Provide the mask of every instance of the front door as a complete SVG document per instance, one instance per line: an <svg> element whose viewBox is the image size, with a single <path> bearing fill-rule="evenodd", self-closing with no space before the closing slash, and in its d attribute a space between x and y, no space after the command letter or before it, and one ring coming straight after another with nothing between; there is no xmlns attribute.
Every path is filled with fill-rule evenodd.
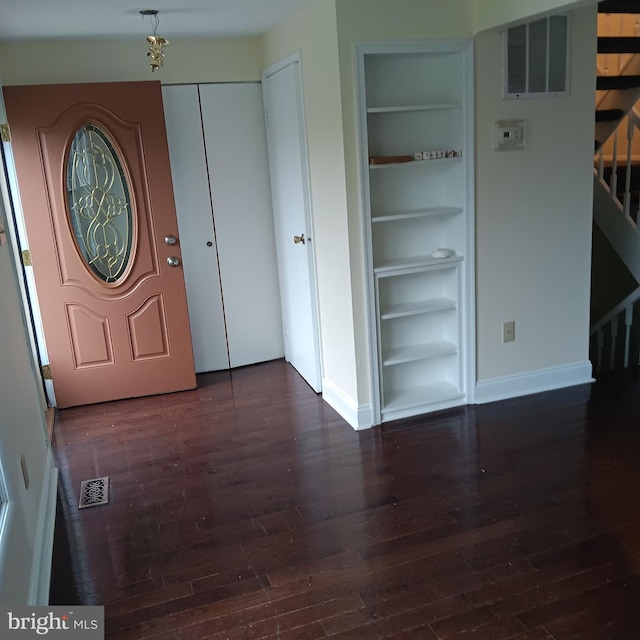
<svg viewBox="0 0 640 640"><path fill-rule="evenodd" d="M184 283L160 89L158 82L10 87L3 88L28 239L57 404L64 407L174 391L196 387Z"/></svg>

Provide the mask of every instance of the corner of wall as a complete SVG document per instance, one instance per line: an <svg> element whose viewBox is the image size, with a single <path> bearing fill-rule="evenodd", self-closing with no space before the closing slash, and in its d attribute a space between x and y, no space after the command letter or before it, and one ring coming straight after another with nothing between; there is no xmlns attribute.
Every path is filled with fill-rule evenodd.
<svg viewBox="0 0 640 640"><path fill-rule="evenodd" d="M360 405L350 396L331 380L325 377L322 382L323 386L322 397L353 429L358 431L368 429L373 426L373 414L371 404Z"/></svg>

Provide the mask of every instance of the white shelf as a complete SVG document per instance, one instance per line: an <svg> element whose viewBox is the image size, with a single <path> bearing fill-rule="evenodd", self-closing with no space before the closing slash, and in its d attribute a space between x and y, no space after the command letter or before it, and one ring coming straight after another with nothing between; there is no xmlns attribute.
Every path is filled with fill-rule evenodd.
<svg viewBox="0 0 640 640"><path fill-rule="evenodd" d="M371 114L419 111L440 110L448 110L461 108L462 105L458 103L441 103L437 104L428 104L399 106L377 107L371 107L367 108L367 113Z"/></svg>
<svg viewBox="0 0 640 640"><path fill-rule="evenodd" d="M444 265L463 261L462 256L456 254L447 258L434 258L430 255L409 257L390 260L375 266L373 271L377 274L402 268L417 267L440 265Z"/></svg>
<svg viewBox="0 0 640 640"><path fill-rule="evenodd" d="M421 387L392 391L388 391L385 395L382 410L383 414L404 409L407 409L445 401L458 399L465 396L456 386L446 382L438 382Z"/></svg>
<svg viewBox="0 0 640 640"><path fill-rule="evenodd" d="M422 160L409 160L402 162L394 162L375 164L369 164L369 168L372 170L376 170L411 166L422 165L435 165L445 163L462 162L463 156L460 156Z"/></svg>
<svg viewBox="0 0 640 640"><path fill-rule="evenodd" d="M390 366L422 360L431 359L444 356L456 354L458 350L456 345L446 340L438 340L428 343L387 349L383 350L382 359L383 366Z"/></svg>
<svg viewBox="0 0 640 640"><path fill-rule="evenodd" d="M463 208L459 207L443 206L438 207L430 207L419 209L391 212L376 215L372 217L372 222L376 223L401 220L406 219L417 219L426 217L455 215L463 212Z"/></svg>
<svg viewBox="0 0 640 640"><path fill-rule="evenodd" d="M380 316L382 320L389 320L397 318L429 313L433 313L447 310L456 309L457 305L455 300L447 298L434 298L426 300L401 304L389 305L382 310Z"/></svg>
<svg viewBox="0 0 640 640"><path fill-rule="evenodd" d="M467 395L468 319L468 296L473 245L468 231L472 222L473 184L470 172L474 158L472 124L469 111L472 95L472 67L470 43L387 43L358 45L359 106L367 252L372 368L374 420L382 422L463 404ZM456 156L415 160L420 150L455 150ZM455 252L447 258L434 258L431 253L440 247ZM384 162L404 157L405 162Z"/></svg>

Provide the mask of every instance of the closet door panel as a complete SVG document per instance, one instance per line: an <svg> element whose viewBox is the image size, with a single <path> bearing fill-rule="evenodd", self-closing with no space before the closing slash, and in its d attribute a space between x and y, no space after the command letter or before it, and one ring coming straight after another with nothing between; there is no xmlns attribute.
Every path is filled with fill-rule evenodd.
<svg viewBox="0 0 640 640"><path fill-rule="evenodd" d="M197 85L167 86L162 88L167 133L179 230L179 240L183 262L196 372L228 369L229 365L216 245L202 129Z"/></svg>
<svg viewBox="0 0 640 640"><path fill-rule="evenodd" d="M200 95L204 135L211 187L230 359L232 367L283 357L284 351L279 291L264 119L260 84L256 83L200 85Z"/></svg>

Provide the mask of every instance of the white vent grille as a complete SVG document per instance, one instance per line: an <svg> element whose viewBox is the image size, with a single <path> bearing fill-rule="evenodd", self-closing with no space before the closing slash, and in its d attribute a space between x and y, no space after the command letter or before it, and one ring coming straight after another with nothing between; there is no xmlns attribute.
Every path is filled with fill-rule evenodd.
<svg viewBox="0 0 640 640"><path fill-rule="evenodd" d="M546 17L526 24L511 27L506 31L505 46L505 98L545 97L561 95L568 93L568 16L564 15Z"/></svg>

